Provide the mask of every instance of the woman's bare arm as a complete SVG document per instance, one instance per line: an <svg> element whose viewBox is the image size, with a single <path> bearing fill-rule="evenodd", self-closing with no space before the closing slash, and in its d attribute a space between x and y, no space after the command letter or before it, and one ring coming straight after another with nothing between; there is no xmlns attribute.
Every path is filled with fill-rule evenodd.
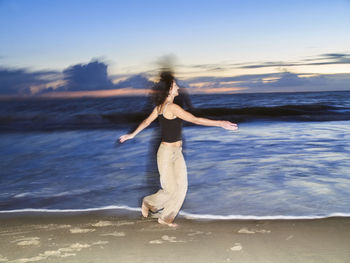
<svg viewBox="0 0 350 263"><path fill-rule="evenodd" d="M132 133L123 135L119 138L119 141L122 143L127 140L134 138L137 134L150 125L158 116L158 112L157 107L155 107L151 114L144 120L139 124L139 125Z"/></svg>
<svg viewBox="0 0 350 263"><path fill-rule="evenodd" d="M184 110L179 106L175 104L170 104L169 107L172 113L177 117L189 122L199 125L208 126L212 126L221 127L228 130L237 130L237 124L229 122L229 121L216 120L212 120L205 118L197 117L190 113Z"/></svg>

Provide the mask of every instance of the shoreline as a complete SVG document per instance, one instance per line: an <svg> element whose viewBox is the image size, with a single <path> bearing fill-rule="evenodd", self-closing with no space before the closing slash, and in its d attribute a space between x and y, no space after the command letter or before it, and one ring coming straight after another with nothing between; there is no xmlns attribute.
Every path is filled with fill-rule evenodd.
<svg viewBox="0 0 350 263"><path fill-rule="evenodd" d="M92 212L80 214L56 214L11 216L5 217L0 215L0 262L33 262L49 260L51 262L169 262L302 262L347 262L350 257L350 218L342 217L336 217L320 219L280 220L189 220L181 217L174 221L180 225L174 228L158 224L154 218L142 218L140 214L117 215L108 213Z"/></svg>
<svg viewBox="0 0 350 263"><path fill-rule="evenodd" d="M76 216L88 214L94 214L103 216L106 215L112 215L118 217L138 217L141 213L141 208L137 207L121 206L112 205L110 206L81 209L35 209L31 208L8 210L0 210L0 220L2 218L34 216ZM193 220L216 221L245 220L312 220L317 219L340 218L350 218L350 213L344 213L340 212L330 213L326 215L264 215L260 216L254 215L225 215L203 214L198 214L185 212L181 209L177 217L178 218Z"/></svg>

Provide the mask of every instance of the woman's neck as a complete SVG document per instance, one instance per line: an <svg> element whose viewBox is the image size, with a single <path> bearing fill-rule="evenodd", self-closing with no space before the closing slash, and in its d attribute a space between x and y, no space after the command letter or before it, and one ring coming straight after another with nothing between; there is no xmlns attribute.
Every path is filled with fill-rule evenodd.
<svg viewBox="0 0 350 263"><path fill-rule="evenodd" d="M167 97L164 103L164 104L171 103L174 101L174 97L170 96L168 97Z"/></svg>

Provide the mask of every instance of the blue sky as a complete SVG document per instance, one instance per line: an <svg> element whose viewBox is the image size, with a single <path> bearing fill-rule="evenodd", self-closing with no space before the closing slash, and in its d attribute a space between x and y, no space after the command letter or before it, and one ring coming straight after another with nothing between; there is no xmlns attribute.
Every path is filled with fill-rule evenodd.
<svg viewBox="0 0 350 263"><path fill-rule="evenodd" d="M138 74L143 74L147 78L155 78L159 61L166 56L174 57L176 75L195 90L226 90L248 92L291 91L318 90L339 90L350 89L350 0L319 1L240 1L236 0L198 1L111 1L104 0L86 1L8 0L0 0L0 70L0 86L7 74L36 74L36 80L31 85L32 92L49 87L54 88L64 85L61 80L65 78L63 71L76 65L82 66L82 70L93 61L98 61L108 66L108 77L116 84L120 81ZM238 76L253 76L248 82L236 81ZM327 80L328 85L320 85L320 77Z"/></svg>

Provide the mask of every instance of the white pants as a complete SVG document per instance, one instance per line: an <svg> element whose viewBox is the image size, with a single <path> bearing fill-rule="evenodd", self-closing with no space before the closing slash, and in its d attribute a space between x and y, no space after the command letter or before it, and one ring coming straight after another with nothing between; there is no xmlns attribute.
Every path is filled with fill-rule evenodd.
<svg viewBox="0 0 350 263"><path fill-rule="evenodd" d="M157 193L144 197L143 201L146 206L153 212L163 209L160 213L160 218L167 223L172 223L179 211L184 201L186 194L188 185L187 180L187 170L185 161L182 152L182 147L172 146L166 145L161 143L157 153L157 163L160 176L160 181L162 189L160 189Z"/></svg>

